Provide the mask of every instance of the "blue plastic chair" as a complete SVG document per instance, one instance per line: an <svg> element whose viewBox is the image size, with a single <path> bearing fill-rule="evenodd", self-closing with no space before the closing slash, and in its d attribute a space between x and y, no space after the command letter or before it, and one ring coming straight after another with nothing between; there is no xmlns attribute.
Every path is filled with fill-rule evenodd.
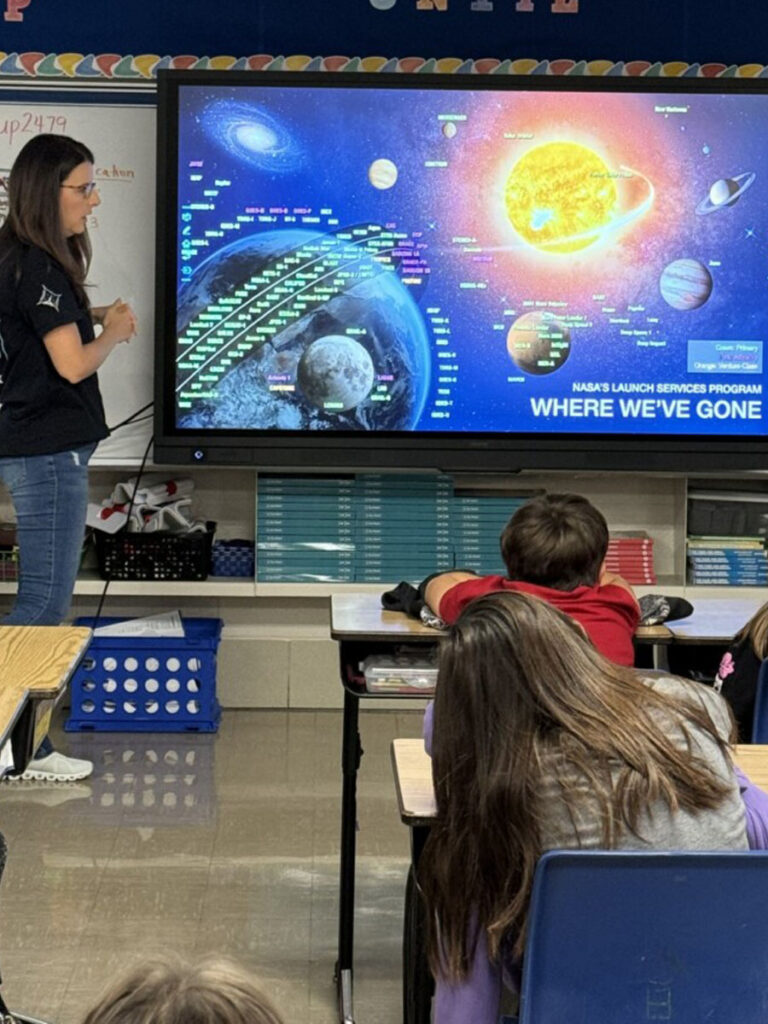
<svg viewBox="0 0 768 1024"><path fill-rule="evenodd" d="M764 744L768 743L768 659L764 659L761 663L756 686L756 692L751 743Z"/></svg>
<svg viewBox="0 0 768 1024"><path fill-rule="evenodd" d="M646 1024L650 1021L671 1021L675 1024L766 1024L768 1009L768 851L742 853L555 851L545 854L537 865L531 905L520 998L519 1024Z"/></svg>

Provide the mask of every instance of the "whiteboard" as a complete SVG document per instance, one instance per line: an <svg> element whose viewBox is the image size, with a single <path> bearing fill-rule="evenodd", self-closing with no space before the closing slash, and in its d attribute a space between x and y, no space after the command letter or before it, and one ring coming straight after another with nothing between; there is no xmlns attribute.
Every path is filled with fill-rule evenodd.
<svg viewBox="0 0 768 1024"><path fill-rule="evenodd" d="M85 143L93 151L101 205L96 207L88 227L93 249L88 292L93 306L105 305L118 297L131 302L137 315L139 331L129 344L118 344L98 372L108 426L116 425L153 400L154 269L155 143L156 110L153 106L83 102L47 104L33 102L22 104L2 102L0 106L0 176L6 176L18 151L35 134L50 132L69 135ZM100 444L92 461L105 463L131 462L142 458L153 430L151 418L120 428ZM1 195L0 218L6 213L5 195Z"/></svg>

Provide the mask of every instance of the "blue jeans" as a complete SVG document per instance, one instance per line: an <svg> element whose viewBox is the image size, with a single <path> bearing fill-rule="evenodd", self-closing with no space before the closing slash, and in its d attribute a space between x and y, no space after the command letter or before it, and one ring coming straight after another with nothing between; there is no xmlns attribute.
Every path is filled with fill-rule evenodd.
<svg viewBox="0 0 768 1024"><path fill-rule="evenodd" d="M0 458L0 478L10 491L17 519L17 540L19 548L19 581L16 599L12 611L1 620L1 625L59 625L69 610L82 550L88 495L87 463L96 445L90 444L79 448L47 455Z"/></svg>

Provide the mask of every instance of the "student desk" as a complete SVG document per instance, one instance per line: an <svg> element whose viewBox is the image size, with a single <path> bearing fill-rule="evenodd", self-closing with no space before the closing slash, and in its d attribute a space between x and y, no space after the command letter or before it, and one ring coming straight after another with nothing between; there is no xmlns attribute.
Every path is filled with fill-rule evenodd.
<svg viewBox="0 0 768 1024"><path fill-rule="evenodd" d="M725 599L711 598L695 598L693 615L685 619L676 620L665 624L672 635L671 643L682 644L729 644L735 635L764 603L758 599L729 597Z"/></svg>
<svg viewBox="0 0 768 1024"><path fill-rule="evenodd" d="M0 746L10 738L16 773L23 771L48 730L52 711L87 647L91 636L91 630L84 627L60 626L0 626Z"/></svg>
<svg viewBox="0 0 768 1024"><path fill-rule="evenodd" d="M394 647L404 644L435 646L440 634L401 613L383 611L379 594L355 593L331 596L331 637L339 643L341 683L344 689L342 752L342 787L338 956L335 975L339 1002L339 1018L342 1024L354 1024L352 991L356 836L356 781L362 753L358 724L360 699L372 700L395 697L423 697L431 694L383 694L366 692L359 664L370 654L392 654Z"/></svg>
<svg viewBox="0 0 768 1024"><path fill-rule="evenodd" d="M425 751L422 739L397 739L392 742L391 754L400 818L410 828L412 860L406 887L403 947L403 978L404 1024L428 1024L431 993L431 981L427 965L423 929L423 918L416 886L415 873L436 810L431 771L431 760ZM735 747L735 761L756 785L768 792L768 745L745 745Z"/></svg>

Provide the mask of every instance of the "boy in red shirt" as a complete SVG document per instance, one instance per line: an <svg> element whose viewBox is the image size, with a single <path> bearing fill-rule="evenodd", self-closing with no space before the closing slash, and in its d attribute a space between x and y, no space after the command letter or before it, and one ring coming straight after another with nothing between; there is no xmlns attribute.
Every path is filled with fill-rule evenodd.
<svg viewBox="0 0 768 1024"><path fill-rule="evenodd" d="M639 606L630 585L620 576L607 573L604 565L609 536L605 518L586 498L574 494L549 494L530 500L514 514L501 534L501 550L508 576L494 575L481 577L471 573L456 571L436 575L426 584L425 601L446 623L453 623L471 600L484 594L506 590L522 591L547 601L580 623L596 648L610 660L630 667L634 662L633 637L640 618Z"/></svg>

